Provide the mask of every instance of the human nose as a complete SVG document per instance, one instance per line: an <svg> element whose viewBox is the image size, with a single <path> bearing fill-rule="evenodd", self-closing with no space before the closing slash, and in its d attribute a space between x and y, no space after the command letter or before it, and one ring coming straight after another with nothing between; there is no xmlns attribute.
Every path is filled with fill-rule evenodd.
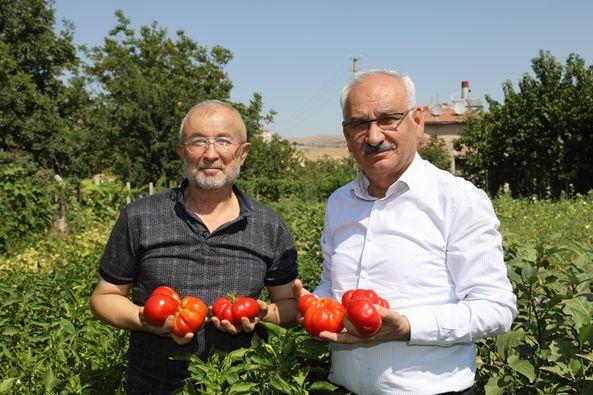
<svg viewBox="0 0 593 395"><path fill-rule="evenodd" d="M376 146L382 142L385 138L381 128L377 125L376 121L373 121L369 122L369 128L367 134L366 143L372 146Z"/></svg>
<svg viewBox="0 0 593 395"><path fill-rule="evenodd" d="M209 140L205 143L207 144L204 153L204 157L207 159L211 158L215 159L218 158L218 152L215 145L215 142Z"/></svg>

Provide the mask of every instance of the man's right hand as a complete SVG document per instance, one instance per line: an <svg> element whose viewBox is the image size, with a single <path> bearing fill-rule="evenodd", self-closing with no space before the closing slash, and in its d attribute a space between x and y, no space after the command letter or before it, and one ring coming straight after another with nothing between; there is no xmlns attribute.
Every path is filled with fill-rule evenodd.
<svg viewBox="0 0 593 395"><path fill-rule="evenodd" d="M174 319L173 315L167 317L165 322L162 327L157 326L150 323L145 319L143 311L145 307L140 307L138 311L138 315L143 331L157 335L163 337L171 337L177 344L182 345L188 344L192 339L194 335L193 333L187 333L184 337L180 337L174 334L171 330L173 323Z"/></svg>

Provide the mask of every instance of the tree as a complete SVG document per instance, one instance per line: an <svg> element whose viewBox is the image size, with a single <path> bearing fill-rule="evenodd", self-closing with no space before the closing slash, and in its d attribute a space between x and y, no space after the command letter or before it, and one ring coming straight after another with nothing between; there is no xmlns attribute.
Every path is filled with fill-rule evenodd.
<svg viewBox="0 0 593 395"><path fill-rule="evenodd" d="M444 140L435 135L431 135L429 139L424 139L420 143L418 149L419 154L423 159L427 160L437 167L444 170L449 170L451 166L451 157L446 147L446 144Z"/></svg>
<svg viewBox="0 0 593 395"><path fill-rule="evenodd" d="M91 86L96 87L97 103L96 111L100 118L94 131L100 151L105 153L103 161L104 166L111 164L111 170L120 176L135 183L146 183L160 178L177 179L182 175L182 167L174 150L181 120L187 111L198 102L209 99L215 99L228 102L233 84L222 68L233 58L231 52L219 46L208 49L186 36L183 31L177 31L176 40L168 37L166 29L160 27L154 22L149 26L142 26L137 34L130 26L130 22L121 11L116 11L117 23L102 45L89 51L89 56L92 61L88 68ZM250 135L257 135L259 129L273 114L262 115L261 95L255 94L250 104L237 106L244 116Z"/></svg>
<svg viewBox="0 0 593 395"><path fill-rule="evenodd" d="M582 58L575 54L569 56L564 67L548 52L540 51L539 56L532 60L533 77L526 72L518 83L519 90L515 91L510 81L503 82L504 104L500 103L488 96L489 111L479 118L470 119L466 131L455 145L458 150L464 144L468 150L465 172L488 189L493 194L498 192L504 183L508 183L513 196L526 196L535 194L541 197L558 197L562 191L569 192L573 188L578 192L586 192L593 187L593 163L591 159L593 155L593 67L586 67Z"/></svg>
<svg viewBox="0 0 593 395"><path fill-rule="evenodd" d="M27 152L39 166L50 168L62 175L84 171L84 162L80 161L81 156L78 141L84 138L84 131L76 125L79 115L88 101L77 67L79 63L75 48L72 43L73 29L71 24L65 21L66 29L58 33L54 32L55 19L52 1L36 0L0 0L0 150ZM64 82L67 75L70 79L69 83Z"/></svg>

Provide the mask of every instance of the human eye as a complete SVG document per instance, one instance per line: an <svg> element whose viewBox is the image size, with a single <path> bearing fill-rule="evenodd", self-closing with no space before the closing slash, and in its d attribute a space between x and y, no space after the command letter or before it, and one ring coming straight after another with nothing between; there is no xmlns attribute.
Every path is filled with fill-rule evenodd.
<svg viewBox="0 0 593 395"><path fill-rule="evenodd" d="M207 144L207 140L202 138L198 138L191 140L189 143L189 145L196 147L205 147Z"/></svg>
<svg viewBox="0 0 593 395"><path fill-rule="evenodd" d="M401 114L390 114L381 117L377 119L377 124L380 126L389 126L394 124L402 118Z"/></svg>
<svg viewBox="0 0 593 395"><path fill-rule="evenodd" d="M215 144L221 147L226 147L232 144L231 140L227 138L222 137L220 138L216 138L215 140Z"/></svg>

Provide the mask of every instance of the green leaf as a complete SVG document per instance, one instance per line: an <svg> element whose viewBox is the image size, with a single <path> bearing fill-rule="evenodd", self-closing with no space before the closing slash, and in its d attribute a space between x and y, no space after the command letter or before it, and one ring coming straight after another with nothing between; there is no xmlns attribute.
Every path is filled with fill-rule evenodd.
<svg viewBox="0 0 593 395"><path fill-rule="evenodd" d="M227 395L235 395L252 394L257 392L258 385L256 383L252 383L240 382L241 383L236 383L231 386L228 390Z"/></svg>
<svg viewBox="0 0 593 395"><path fill-rule="evenodd" d="M274 336L279 337L284 336L287 331L286 329L272 323L267 322L263 321L261 321L257 324L264 327L268 333L268 334L272 334Z"/></svg>
<svg viewBox="0 0 593 395"><path fill-rule="evenodd" d="M500 395L504 394L507 385L504 381L504 380L499 377L492 376L494 377L490 377L488 381L484 387L485 394L488 395Z"/></svg>
<svg viewBox="0 0 593 395"><path fill-rule="evenodd" d="M55 384L55 376L52 367L50 366L46 372L43 379L43 382L46 392L50 392L54 386Z"/></svg>
<svg viewBox="0 0 593 395"><path fill-rule="evenodd" d="M555 374L563 378L570 378L570 374L566 364L560 363L558 363L558 364L550 366L542 366L538 369L550 372Z"/></svg>
<svg viewBox="0 0 593 395"><path fill-rule="evenodd" d="M16 378L11 377L4 379L0 384L0 394L8 394L13 385L13 384L16 380Z"/></svg>
<svg viewBox="0 0 593 395"><path fill-rule="evenodd" d="M593 362L593 353L590 353L586 354L575 354L578 356L589 361Z"/></svg>
<svg viewBox="0 0 593 395"><path fill-rule="evenodd" d="M535 379L535 371L533 366L530 362L525 360L521 360L518 355L510 355L507 360L507 362L511 368L526 377L531 384Z"/></svg>
<svg viewBox="0 0 593 395"><path fill-rule="evenodd" d="M20 334L22 333L23 329L15 327L7 327L3 332L2 334L6 336L10 336Z"/></svg>
<svg viewBox="0 0 593 395"><path fill-rule="evenodd" d="M525 333L523 329L519 329L517 330L508 332L504 334L497 336L495 344L496 348L502 360L506 360L508 354L507 351L514 349L517 345L521 344L525 337Z"/></svg>
<svg viewBox="0 0 593 395"><path fill-rule="evenodd" d="M593 303L589 301L584 297L577 297L563 301L565 305L563 312L571 317L575 323L575 329L579 330L582 326L586 325L590 325L593 321Z"/></svg>
<svg viewBox="0 0 593 395"><path fill-rule="evenodd" d="M285 394L289 394L293 392L293 389L291 385L285 380L281 377L277 375L274 375L270 380L270 385L272 388Z"/></svg>
<svg viewBox="0 0 593 395"><path fill-rule="evenodd" d="M309 390L312 391L333 391L338 388L338 387L331 383L326 381L316 381L309 386Z"/></svg>

